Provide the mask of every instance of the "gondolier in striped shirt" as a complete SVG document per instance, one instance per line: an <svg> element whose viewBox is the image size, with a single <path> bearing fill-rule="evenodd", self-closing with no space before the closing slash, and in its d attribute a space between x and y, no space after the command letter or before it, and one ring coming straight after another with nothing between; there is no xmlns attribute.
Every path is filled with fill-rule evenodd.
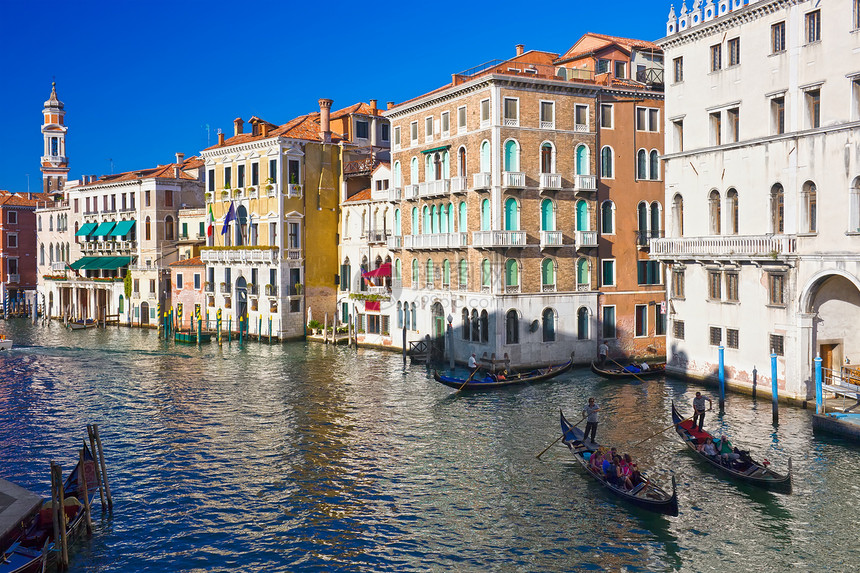
<svg viewBox="0 0 860 573"><path fill-rule="evenodd" d="M590 441L595 443L596 436L596 432L599 420L598 415L600 408L595 402L595 398L589 398L587 406L583 410L583 416L586 417L586 426L584 434L584 440L589 441L589 432L591 436Z"/></svg>

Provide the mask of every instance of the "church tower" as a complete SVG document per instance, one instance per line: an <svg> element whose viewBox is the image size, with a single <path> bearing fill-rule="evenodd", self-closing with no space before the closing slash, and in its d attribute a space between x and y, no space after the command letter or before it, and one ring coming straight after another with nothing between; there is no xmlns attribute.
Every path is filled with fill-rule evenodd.
<svg viewBox="0 0 860 573"><path fill-rule="evenodd" d="M67 128L64 124L64 104L58 100L56 90L56 83L54 82L49 100L44 103L42 132L44 141L44 149L41 161L41 170L43 174L43 192L50 193L62 192L68 177L69 168L66 153L66 136Z"/></svg>

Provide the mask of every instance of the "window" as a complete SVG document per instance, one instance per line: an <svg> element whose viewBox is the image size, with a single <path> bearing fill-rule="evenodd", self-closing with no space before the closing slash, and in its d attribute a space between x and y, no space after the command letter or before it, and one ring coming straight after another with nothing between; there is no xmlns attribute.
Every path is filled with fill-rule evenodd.
<svg viewBox="0 0 860 573"><path fill-rule="evenodd" d="M587 340L589 337L589 313L587 307L580 307L577 313L577 340Z"/></svg>
<svg viewBox="0 0 860 573"><path fill-rule="evenodd" d="M666 317L665 302L660 303L655 306L655 335L662 336L666 334Z"/></svg>
<svg viewBox="0 0 860 573"><path fill-rule="evenodd" d="M466 110L467 110L466 106L460 106L457 110L458 133L464 131L467 129L467 119Z"/></svg>
<svg viewBox="0 0 860 573"><path fill-rule="evenodd" d="M721 112L717 111L718 112L711 113L709 117L711 145L721 145L721 131L722 127L721 118Z"/></svg>
<svg viewBox="0 0 860 573"><path fill-rule="evenodd" d="M602 286L615 286L615 260L603 260L601 264L602 274Z"/></svg>
<svg viewBox="0 0 860 573"><path fill-rule="evenodd" d="M546 101L540 101L540 129L554 129L555 125L554 117L554 102Z"/></svg>
<svg viewBox="0 0 860 573"><path fill-rule="evenodd" d="M418 121L413 121L410 125L410 139L412 144L416 143L418 139Z"/></svg>
<svg viewBox="0 0 860 573"><path fill-rule="evenodd" d="M678 299L683 299L685 296L685 271L682 269L674 269L672 272L672 297Z"/></svg>
<svg viewBox="0 0 860 573"><path fill-rule="evenodd" d="M575 129L577 131L588 131L588 105L581 105L577 104L574 109Z"/></svg>
<svg viewBox="0 0 860 573"><path fill-rule="evenodd" d="M542 326L543 342L555 342L555 314L552 308L546 308L542 314Z"/></svg>
<svg viewBox="0 0 860 573"><path fill-rule="evenodd" d="M719 346L722 341L722 327L709 327L709 341L710 345L715 346Z"/></svg>
<svg viewBox="0 0 860 573"><path fill-rule="evenodd" d="M658 285L662 283L661 278L661 269L659 261L641 260L637 262L638 285Z"/></svg>
<svg viewBox="0 0 860 573"><path fill-rule="evenodd" d="M683 143L683 120L676 120L672 122L673 126L674 136L674 147L677 152L681 152L684 148Z"/></svg>
<svg viewBox="0 0 860 573"><path fill-rule="evenodd" d="M17 224L18 215L17 211L11 210L9 210L8 213L7 218L7 222L10 224Z"/></svg>
<svg viewBox="0 0 860 573"><path fill-rule="evenodd" d="M647 169L647 153L644 149L640 149L637 153L637 179L643 180L648 178Z"/></svg>
<svg viewBox="0 0 860 573"><path fill-rule="evenodd" d="M518 107L519 103L518 99L514 98L509 98L505 97L503 101L503 106L504 126L515 126L519 125Z"/></svg>
<svg viewBox="0 0 860 573"><path fill-rule="evenodd" d="M603 306L602 335L604 339L612 339L616 338L616 310L615 306Z"/></svg>
<svg viewBox="0 0 860 573"><path fill-rule="evenodd" d="M717 301L721 300L721 273L718 271L708 271L708 299L711 300Z"/></svg>
<svg viewBox="0 0 860 573"><path fill-rule="evenodd" d="M728 55L728 66L735 66L740 64L740 38L734 38L727 41Z"/></svg>
<svg viewBox="0 0 860 573"><path fill-rule="evenodd" d="M613 149L607 146L601 150L601 177L612 179L613 177Z"/></svg>
<svg viewBox="0 0 860 573"><path fill-rule="evenodd" d="M852 26L854 30L860 29L860 0L853 0L853 15Z"/></svg>
<svg viewBox="0 0 860 573"><path fill-rule="evenodd" d="M227 165L224 169L224 188L232 188L232 168ZM148 198L146 205L149 206Z"/></svg>
<svg viewBox="0 0 860 573"><path fill-rule="evenodd" d="M719 71L722 67L721 52L721 44L711 46L710 51L711 58L710 59L710 68L711 72Z"/></svg>
<svg viewBox="0 0 860 573"><path fill-rule="evenodd" d="M733 143L739 141L739 108L727 109L728 133L728 142Z"/></svg>
<svg viewBox="0 0 860 573"><path fill-rule="evenodd" d="M195 273L193 276L193 283L194 287L193 288L198 291L201 287L201 277L200 273Z"/></svg>
<svg viewBox="0 0 860 573"><path fill-rule="evenodd" d="M771 25L771 53L774 54L784 52L786 48L785 33L785 21Z"/></svg>
<svg viewBox="0 0 860 573"><path fill-rule="evenodd" d="M721 234L721 200L719 192L715 190L712 190L709 195L709 235L717 235Z"/></svg>
<svg viewBox="0 0 860 573"><path fill-rule="evenodd" d="M771 190L771 232L775 234L780 234L784 232L784 191L781 184L775 184Z"/></svg>
<svg viewBox="0 0 860 573"><path fill-rule="evenodd" d="M156 291L156 280L154 279L150 279L149 282L149 292L151 293L155 293Z"/></svg>
<svg viewBox="0 0 860 573"><path fill-rule="evenodd" d="M739 302L738 292L739 276L737 272L725 272L726 294L726 301Z"/></svg>
<svg viewBox="0 0 860 573"><path fill-rule="evenodd" d="M614 73L615 77L622 79L626 77L626 62L622 61L614 61L615 66Z"/></svg>
<svg viewBox="0 0 860 573"><path fill-rule="evenodd" d="M806 91L806 96L808 120L808 126L811 128L816 128L820 127L820 90L818 89Z"/></svg>
<svg viewBox="0 0 860 573"><path fill-rule="evenodd" d="M369 123L364 120L356 120L356 138L363 139L367 139L369 130Z"/></svg>
<svg viewBox="0 0 860 573"><path fill-rule="evenodd" d="M432 141L434 133L434 121L433 117L426 117L425 120L425 141Z"/></svg>
<svg viewBox="0 0 860 573"><path fill-rule="evenodd" d="M656 150L652 150L649 155L649 174L651 180L659 180L659 155Z"/></svg>
<svg viewBox="0 0 860 573"><path fill-rule="evenodd" d="M674 78L674 83L679 83L683 82L683 57L678 57L673 60Z"/></svg>
<svg viewBox="0 0 860 573"><path fill-rule="evenodd" d="M805 232L813 233L817 232L817 192L815 183L808 181L803 185L802 191L805 228Z"/></svg>
<svg viewBox="0 0 860 573"><path fill-rule="evenodd" d="M648 318L648 305L635 305L635 324L634 337L643 337L648 335L647 316Z"/></svg>
<svg viewBox="0 0 860 573"><path fill-rule="evenodd" d="M215 172L213 169L209 169L207 177L208 178L207 185L208 185L207 189L211 192L215 191Z"/></svg>
<svg viewBox="0 0 860 573"><path fill-rule="evenodd" d="M816 10L805 14L805 23L806 39L807 43L812 43L820 41L821 37L820 32L821 19L820 14L820 10Z"/></svg>
<svg viewBox="0 0 860 573"><path fill-rule="evenodd" d="M480 101L480 116L481 126L484 127L490 124L491 119L490 116L490 99L485 99Z"/></svg>
<svg viewBox="0 0 860 573"><path fill-rule="evenodd" d="M683 198L680 194L676 194L673 199L672 212L673 233L678 237L682 237L684 234L684 213Z"/></svg>
<svg viewBox="0 0 860 573"><path fill-rule="evenodd" d="M771 99L771 110L773 126L773 132L776 134L781 134L785 133L785 101L784 97L779 97Z"/></svg>
<svg viewBox="0 0 860 573"><path fill-rule="evenodd" d="M596 70L596 74L603 74L609 72L610 60L606 59L598 59Z"/></svg>
<svg viewBox="0 0 860 573"><path fill-rule="evenodd" d="M241 188L245 188L245 165L237 165L237 187Z"/></svg>
<svg viewBox="0 0 860 573"><path fill-rule="evenodd" d="M739 224L739 212L738 193L734 188L730 188L727 192L726 197L728 213L727 222L728 226L727 233L735 235L738 234Z"/></svg>
<svg viewBox="0 0 860 573"><path fill-rule="evenodd" d="M178 273L176 276L176 283L175 285L177 289L182 290L184 286L184 278L182 273Z"/></svg>
<svg viewBox="0 0 860 573"><path fill-rule="evenodd" d="M785 306L785 275L781 273L768 273L769 297L769 304L775 306Z"/></svg>
<svg viewBox="0 0 860 573"><path fill-rule="evenodd" d="M636 129L639 131L644 131L655 132L659 131L659 110L656 108L652 108L636 107Z"/></svg>
<svg viewBox="0 0 860 573"><path fill-rule="evenodd" d="M450 112L446 111L441 113L441 121L440 119L441 126L442 138L448 135L450 131Z"/></svg>
<svg viewBox="0 0 860 573"><path fill-rule="evenodd" d="M685 334L684 321L678 320L673 320L673 335L675 339L681 340L685 340Z"/></svg>
<svg viewBox="0 0 860 573"><path fill-rule="evenodd" d="M384 143L390 141L390 125L387 123L381 123L381 138Z"/></svg>
<svg viewBox="0 0 860 573"><path fill-rule="evenodd" d="M269 177L272 183L277 183L278 179L277 159L273 159L269 161Z"/></svg>
<svg viewBox="0 0 860 573"><path fill-rule="evenodd" d="M771 353L780 356L784 356L784 336L772 334L769 336L770 340L770 349Z"/></svg>
<svg viewBox="0 0 860 573"><path fill-rule="evenodd" d="M601 232L604 234L614 234L614 203L610 201L604 201L601 206Z"/></svg>
<svg viewBox="0 0 860 573"><path fill-rule="evenodd" d="M519 328L517 311L512 309L506 313L506 344L519 344Z"/></svg>
<svg viewBox="0 0 860 573"><path fill-rule="evenodd" d="M614 106L611 104L601 104L600 109L600 124L601 128L608 129L613 129L614 111Z"/></svg>
<svg viewBox="0 0 860 573"><path fill-rule="evenodd" d="M8 233L7 236L7 247L10 248L17 248L18 246L17 233Z"/></svg>
<svg viewBox="0 0 860 573"><path fill-rule="evenodd" d="M259 162L255 162L251 164L251 180L250 184L254 186L259 186Z"/></svg>

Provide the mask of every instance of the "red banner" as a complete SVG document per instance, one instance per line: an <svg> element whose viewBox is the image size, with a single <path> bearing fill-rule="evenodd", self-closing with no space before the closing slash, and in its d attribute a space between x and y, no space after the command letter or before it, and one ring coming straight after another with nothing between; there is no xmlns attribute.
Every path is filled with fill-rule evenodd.
<svg viewBox="0 0 860 573"><path fill-rule="evenodd" d="M365 310L368 311L380 311L380 307L381 305L380 301L365 301Z"/></svg>

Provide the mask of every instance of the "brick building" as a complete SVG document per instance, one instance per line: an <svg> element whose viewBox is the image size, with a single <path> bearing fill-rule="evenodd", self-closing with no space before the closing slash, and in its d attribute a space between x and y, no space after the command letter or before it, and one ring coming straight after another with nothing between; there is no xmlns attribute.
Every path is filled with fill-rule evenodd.
<svg viewBox="0 0 860 573"><path fill-rule="evenodd" d="M0 302L6 310L11 310L33 300L32 296L35 292L37 284L36 231L35 209L38 201L45 201L47 194L16 194L0 189ZM5 308L8 301L9 309Z"/></svg>

